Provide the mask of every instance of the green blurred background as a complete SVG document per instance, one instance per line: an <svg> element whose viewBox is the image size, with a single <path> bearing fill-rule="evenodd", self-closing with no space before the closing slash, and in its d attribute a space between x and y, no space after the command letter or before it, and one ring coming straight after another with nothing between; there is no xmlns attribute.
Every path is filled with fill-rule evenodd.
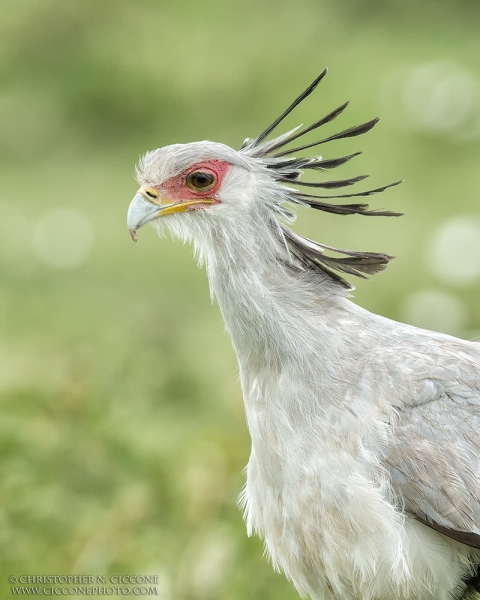
<svg viewBox="0 0 480 600"><path fill-rule="evenodd" d="M194 265L191 249L144 228L135 247L125 227L126 209L136 190L134 166L142 152L171 143L210 139L239 147L245 137L257 135L327 65L331 71L318 90L284 126L311 122L350 98L351 106L327 133L379 116L380 124L367 136L321 147L326 158L363 149L364 154L338 172L344 176L371 172L370 187L403 178L405 184L372 199L371 205L406 212L402 219L369 219L300 211L297 230L330 245L388 252L399 257L372 282L357 282L356 303L389 317L473 339L480 334L480 50L478 1L298 0L258 1L180 0L3 0L0 23L0 237L1 569L1 598L11 597L7 576L27 574L157 574L160 599L286 600L298 597L289 583L266 563L260 539L248 539L236 503L250 449L234 356L217 308L210 304L206 275Z"/></svg>

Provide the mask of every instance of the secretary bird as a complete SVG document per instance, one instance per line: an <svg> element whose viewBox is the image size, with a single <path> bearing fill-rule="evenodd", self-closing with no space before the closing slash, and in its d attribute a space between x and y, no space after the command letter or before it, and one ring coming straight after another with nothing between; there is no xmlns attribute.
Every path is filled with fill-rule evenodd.
<svg viewBox="0 0 480 600"><path fill-rule="evenodd" d="M313 142L290 146L295 141L339 116L347 106L347 102L306 128L298 127L271 140L269 135L297 105L309 96L326 74L326 70L256 139L246 139L239 151L211 141L172 145L146 153L138 166L139 189L128 209L128 228L135 242L137 230L149 221L161 232L163 223L179 239L192 241L199 261L206 266L212 297L216 297L238 358L246 415L252 442L246 484L241 499L248 531L261 535L275 569L285 573L301 595L317 600L448 600L461 597L468 583L477 585L480 554L480 345L396 322L368 312L347 299L352 288L342 274L364 277L385 269L392 257L385 254L332 248L296 234L286 224L294 218L288 207L297 204L340 215L395 216L399 213L372 210L364 203L340 204L328 201L376 194L400 182L356 193L317 195L316 189L334 190L360 182L365 176L311 183L299 179L305 169L321 174L351 161L359 152L338 158L298 157L298 153L316 146L366 133L375 126L378 118Z"/></svg>

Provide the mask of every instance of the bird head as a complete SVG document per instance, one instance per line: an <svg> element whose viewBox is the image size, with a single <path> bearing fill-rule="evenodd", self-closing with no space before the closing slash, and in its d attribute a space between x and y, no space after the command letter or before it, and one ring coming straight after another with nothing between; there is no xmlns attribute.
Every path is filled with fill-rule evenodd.
<svg viewBox="0 0 480 600"><path fill-rule="evenodd" d="M140 187L130 206L128 214L128 226L132 237L136 242L136 231L148 221L158 225L164 223L175 233L185 239L205 234L205 228L229 227L242 222L243 216L261 213L266 207L273 211L280 198L275 193L274 182L264 165L248 156L223 144L206 141L172 145L149 152L142 159L136 170ZM168 215L168 219L159 219Z"/></svg>
<svg viewBox="0 0 480 600"><path fill-rule="evenodd" d="M239 151L222 144L207 141L172 145L149 152L142 158L137 168L137 175L140 187L129 207L127 221L131 237L136 241L137 230L149 221L160 229L164 223L176 235L185 240L199 241L212 232L229 230L234 231L245 227L245 223L262 223L280 238L296 268L313 270L333 280L349 290L352 286L334 271L338 271L364 277L363 273L373 274L383 269L392 257L384 254L335 249L303 238L277 220L277 216L294 217L285 205L300 204L335 214L350 214L395 216L399 213L369 210L368 204L330 204L324 199L366 196L380 192L400 182L362 192L346 194L316 195L292 187L334 190L338 188L352 185L364 179L366 175L331 181L306 182L299 180L304 170L310 169L321 173L342 165L361 153L359 152L338 158L324 159L320 156L297 158L292 155L318 145L340 139L358 136L372 129L379 119L374 119L325 138L293 148L289 147L292 142L336 118L348 106L347 102L306 128L298 127L273 139L268 139L271 133L286 116L313 91L326 74L326 70L256 139L246 139ZM328 256L325 250L341 253L342 257Z"/></svg>

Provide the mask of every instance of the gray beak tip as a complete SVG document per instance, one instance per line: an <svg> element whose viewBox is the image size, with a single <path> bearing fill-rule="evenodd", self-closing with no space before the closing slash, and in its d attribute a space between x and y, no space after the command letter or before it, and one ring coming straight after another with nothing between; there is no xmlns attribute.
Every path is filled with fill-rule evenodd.
<svg viewBox="0 0 480 600"><path fill-rule="evenodd" d="M130 204L127 215L127 224L128 230L133 241L137 244L137 237L136 233L138 229L155 218L159 213L161 207L146 201L140 193L137 193Z"/></svg>

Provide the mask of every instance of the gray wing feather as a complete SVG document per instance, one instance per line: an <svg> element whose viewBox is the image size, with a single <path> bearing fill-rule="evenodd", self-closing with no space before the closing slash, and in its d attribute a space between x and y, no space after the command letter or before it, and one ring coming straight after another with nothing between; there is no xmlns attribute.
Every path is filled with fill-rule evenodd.
<svg viewBox="0 0 480 600"><path fill-rule="evenodd" d="M392 488L408 513L429 526L452 538L480 549L480 388L480 363L471 355L467 358L463 352L471 343L456 340L454 346L458 345L462 352L448 346L443 338L441 347L434 345L427 354L428 359L419 360L418 354L414 357L407 352L405 358L414 358L414 364L410 363L409 375L417 378L415 389L417 396L410 404L406 404L399 410L392 443L385 459L391 475Z"/></svg>

